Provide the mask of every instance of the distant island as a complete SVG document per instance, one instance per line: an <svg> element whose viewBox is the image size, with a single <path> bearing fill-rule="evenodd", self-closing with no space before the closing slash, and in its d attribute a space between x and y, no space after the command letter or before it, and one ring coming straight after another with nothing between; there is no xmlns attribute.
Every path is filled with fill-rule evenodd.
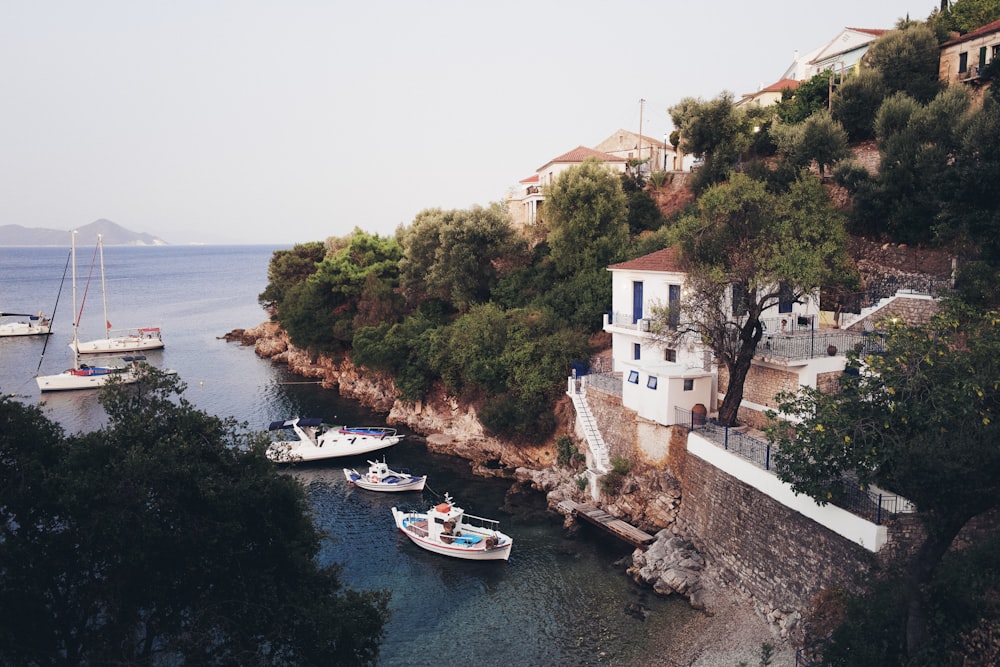
<svg viewBox="0 0 1000 667"><path fill-rule="evenodd" d="M78 240L87 244L96 240L98 233L102 236L104 245L155 246L170 245L165 241L150 234L134 232L106 219L101 219L76 228L78 232ZM19 225L0 225L0 246L70 246L70 230L59 230L43 228L29 228Z"/></svg>

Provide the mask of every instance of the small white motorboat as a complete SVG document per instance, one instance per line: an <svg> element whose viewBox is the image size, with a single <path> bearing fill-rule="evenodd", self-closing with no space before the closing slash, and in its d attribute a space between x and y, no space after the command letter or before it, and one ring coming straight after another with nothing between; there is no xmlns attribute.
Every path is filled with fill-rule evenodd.
<svg viewBox="0 0 1000 667"><path fill-rule="evenodd" d="M307 462L363 454L391 447L401 441L403 436L398 434L396 430L388 427L352 427L328 425L320 418L296 418L288 420L271 422L269 431L290 431L294 438L274 440L268 448L266 454L269 459L278 463Z"/></svg>
<svg viewBox="0 0 1000 667"><path fill-rule="evenodd" d="M455 506L451 497L445 493L444 502L435 505L426 512L406 512L393 507L392 512L397 528L413 542L424 549L447 556L471 560L508 560L513 542L512 538L499 531L499 522L467 514L460 508Z"/></svg>
<svg viewBox="0 0 1000 667"><path fill-rule="evenodd" d="M367 473L361 474L355 469L344 468L343 472L348 482L361 488L374 491L398 492L405 491L420 491L424 488L426 476L415 476L404 470L397 471L390 468L383 458L382 462L368 460L369 468Z"/></svg>

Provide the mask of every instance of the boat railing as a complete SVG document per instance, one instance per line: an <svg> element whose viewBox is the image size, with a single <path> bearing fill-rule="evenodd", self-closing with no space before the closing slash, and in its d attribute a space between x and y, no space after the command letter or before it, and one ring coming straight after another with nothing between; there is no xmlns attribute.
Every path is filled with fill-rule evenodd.
<svg viewBox="0 0 1000 667"><path fill-rule="evenodd" d="M499 521L463 513L462 518L462 523L463 527L477 528L492 531L499 531Z"/></svg>
<svg viewBox="0 0 1000 667"><path fill-rule="evenodd" d="M429 533L425 522L422 526L420 521L414 516L412 515L406 518L405 528L409 531L417 535L425 538L429 536Z"/></svg>
<svg viewBox="0 0 1000 667"><path fill-rule="evenodd" d="M370 426L344 426L339 428L339 432L345 434L370 435L372 436L385 437L395 436L397 431L396 429L388 427Z"/></svg>

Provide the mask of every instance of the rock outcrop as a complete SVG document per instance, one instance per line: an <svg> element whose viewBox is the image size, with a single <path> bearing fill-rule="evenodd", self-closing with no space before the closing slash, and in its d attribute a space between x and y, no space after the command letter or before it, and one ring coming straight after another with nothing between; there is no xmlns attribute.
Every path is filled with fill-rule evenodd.
<svg viewBox="0 0 1000 667"><path fill-rule="evenodd" d="M275 322L266 322L250 329L237 329L223 336L227 340L253 347L257 355L288 366L291 371L303 377L319 380L324 388L335 389L342 395L378 412L387 413L386 423L404 426L427 437L427 446L430 451L458 456L470 460L477 475L512 477L518 467L543 468L551 466L556 457L554 444L548 443L537 445L518 445L489 436L478 421L474 407L462 403L436 387L424 401L415 402L398 399L392 378L384 374L370 372L358 367L347 357L337 360L325 355L311 355L291 344L285 332Z"/></svg>
<svg viewBox="0 0 1000 667"><path fill-rule="evenodd" d="M686 597L694 609L705 610L704 587L702 583L701 574L705 567L705 561L690 542L668 529L657 532L656 539L646 550L639 549L634 552L628 572L635 580L649 585L660 595L678 594Z"/></svg>

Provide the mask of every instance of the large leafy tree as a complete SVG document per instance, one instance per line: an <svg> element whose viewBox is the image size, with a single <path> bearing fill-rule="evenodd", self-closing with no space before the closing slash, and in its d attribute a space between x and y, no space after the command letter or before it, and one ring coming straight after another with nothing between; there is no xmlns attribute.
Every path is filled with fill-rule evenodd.
<svg viewBox="0 0 1000 667"><path fill-rule="evenodd" d="M331 250L306 280L293 285L279 305L279 316L293 343L300 347L325 351L335 351L349 347L356 326L371 326L378 316L388 316L396 311L392 306L393 292L399 283L399 264L403 250L394 238L380 237L356 229L349 236L333 240Z"/></svg>
<svg viewBox="0 0 1000 667"><path fill-rule="evenodd" d="M680 314L665 312L656 315L659 335L672 338L694 335L706 343L730 374L725 397L719 411L719 422L734 426L743 396L743 388L757 345L763 334L761 315L784 299L799 301L844 272L847 239L842 216L834 209L817 179L805 175L779 194L768 191L764 183L737 173L729 182L711 187L698 199L696 211L681 218L672 231L672 241L681 250L681 261L688 275Z"/></svg>
<svg viewBox="0 0 1000 667"><path fill-rule="evenodd" d="M259 303L266 308L276 308L282 301L293 286L304 281L315 272L317 264L324 258L326 251L325 246L318 241L295 245L291 250L278 250L274 252L268 266L268 283L264 291L259 296Z"/></svg>
<svg viewBox="0 0 1000 667"><path fill-rule="evenodd" d="M563 277L611 264L623 258L628 238L628 216L627 201L620 178L593 157L578 166L571 167L561 174L554 184L546 187L543 215L548 231L548 243L557 273Z"/></svg>
<svg viewBox="0 0 1000 667"><path fill-rule="evenodd" d="M963 87L952 87L942 92L926 106L900 92L885 100L878 113L874 125L881 155L880 168L876 176L858 175L857 179L846 178L842 181L855 198L854 224L859 231L869 234L888 232L897 240L905 242L928 242L947 238L950 234L947 229L940 228L941 221L949 217L952 204L966 206L962 201L953 202L954 194L961 185L957 180L960 172L954 167L961 147L970 105L969 95Z"/></svg>
<svg viewBox="0 0 1000 667"><path fill-rule="evenodd" d="M488 301L491 288L513 267L526 261L525 242L516 233L510 223L509 215L497 204L485 208L479 206L464 210L427 209L419 213L410 227L400 230L398 237L404 252L400 266L402 287L410 303L417 306L430 299L441 300L459 312L466 312L474 305Z"/></svg>
<svg viewBox="0 0 1000 667"><path fill-rule="evenodd" d="M914 503L926 528L926 537L910 562L905 580L906 612L906 651L912 659L926 646L929 607L925 587L957 534L973 518L1000 506L1000 330L1000 316L994 312L978 313L966 307L952 306L923 328L890 327L886 338L886 353L851 362L857 373L843 375L840 393L826 395L810 390L782 399L781 413L794 419L795 429L776 428L771 431L779 446L775 459L779 477L822 504L828 502L845 475L851 475L862 488L873 485L899 493Z"/></svg>
<svg viewBox="0 0 1000 667"><path fill-rule="evenodd" d="M942 0L942 6L940 11L931 16L929 21L941 34L946 34L952 31L964 34L1000 18L1000 0L957 0L948 4Z"/></svg>
<svg viewBox="0 0 1000 667"><path fill-rule="evenodd" d="M387 593L356 593L342 586L337 568L317 565L321 537L311 521L304 491L295 479L278 473L262 453L264 444L231 420L216 418L193 408L181 395L184 387L177 378L149 368L134 386L110 385L101 396L110 424L96 433L67 436L36 408L0 398L0 663L13 665L182 664L227 665L374 664L387 615Z"/></svg>
<svg viewBox="0 0 1000 667"><path fill-rule="evenodd" d="M881 72L888 94L902 92L922 103L928 103L941 89L939 78L939 65L940 53L937 40L932 29L921 23L908 23L901 28L887 33L876 40L865 54L861 66Z"/></svg>
<svg viewBox="0 0 1000 667"><path fill-rule="evenodd" d="M695 192L700 192L710 185L724 181L750 145L751 139L745 116L735 106L732 93L725 92L709 102L693 98L685 98L667 110L674 125L680 131L680 148L686 153L705 158L704 164L692 177L692 187Z"/></svg>

